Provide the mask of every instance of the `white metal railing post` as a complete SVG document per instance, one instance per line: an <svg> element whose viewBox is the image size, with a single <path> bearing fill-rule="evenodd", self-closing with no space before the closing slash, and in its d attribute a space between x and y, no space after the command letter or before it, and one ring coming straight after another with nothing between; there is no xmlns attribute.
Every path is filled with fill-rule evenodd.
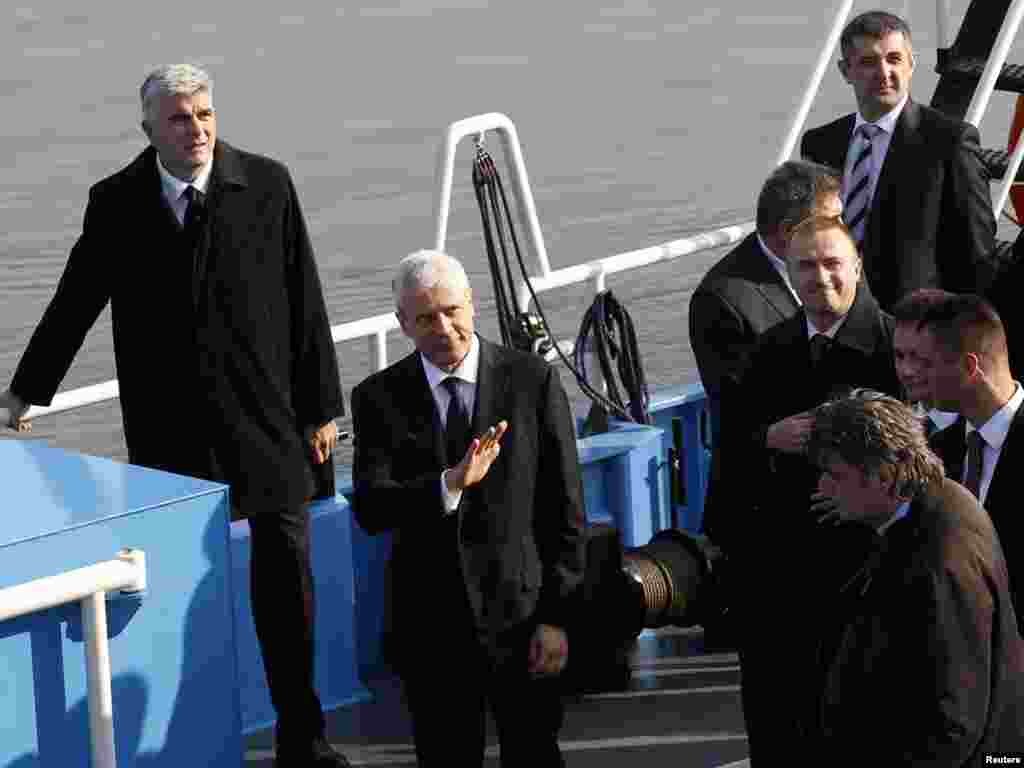
<svg viewBox="0 0 1024 768"><path fill-rule="evenodd" d="M117 554L119 558L6 588L0 589L0 622L73 602L81 603L87 679L92 768L116 768L113 726L111 675L106 612L106 593L116 591L133 593L145 591L147 582L145 554L142 550L124 549Z"/></svg>
<svg viewBox="0 0 1024 768"><path fill-rule="evenodd" d="M826 69L831 62L833 52L837 45L846 21L852 10L854 0L842 0L834 18L831 30L820 52L818 60L806 87L800 104L793 118L787 135L776 159L776 166L790 159L794 150L815 97L818 91Z"/></svg>
<svg viewBox="0 0 1024 768"><path fill-rule="evenodd" d="M951 47L953 41L950 29L951 12L949 0L936 0L936 23L938 48L943 49L947 49Z"/></svg>
<svg viewBox="0 0 1024 768"><path fill-rule="evenodd" d="M381 371L387 366L387 332L383 329L379 329L373 336L369 337L371 367L373 372Z"/></svg>
<svg viewBox="0 0 1024 768"><path fill-rule="evenodd" d="M1024 14L1024 0L1014 0L1007 12L999 33L991 51L984 71L967 110L965 120L978 128L985 113L997 80L1005 63Z"/></svg>
<svg viewBox="0 0 1024 768"><path fill-rule="evenodd" d="M86 663L92 768L116 768L116 760L113 727L113 714L109 644L107 632L106 593L96 592L82 600L81 606Z"/></svg>
<svg viewBox="0 0 1024 768"><path fill-rule="evenodd" d="M467 136L476 136L481 142L487 131L495 131L501 140L509 168L514 193L519 202L520 223L541 274L546 275L551 271L521 148L516 129L510 118L500 113L487 113L470 117L450 124L441 143L438 155L437 176L440 188L439 196L435 207L436 223L435 247L439 250L445 249L451 195L454 173L454 160L458 143Z"/></svg>

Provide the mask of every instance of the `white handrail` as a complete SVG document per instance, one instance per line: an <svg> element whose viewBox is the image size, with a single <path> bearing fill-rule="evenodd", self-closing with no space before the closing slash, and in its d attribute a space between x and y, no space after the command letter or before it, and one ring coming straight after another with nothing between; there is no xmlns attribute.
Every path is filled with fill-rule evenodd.
<svg viewBox="0 0 1024 768"><path fill-rule="evenodd" d="M470 117L450 124L440 147L438 157L437 178L441 187L436 208L436 229L435 248L443 251L445 247L454 171L454 160L458 142L469 136L475 136L482 145L486 131L494 130L501 139L506 159L510 162L509 172L512 188L520 203L519 209L521 225L536 257L538 271L544 275L551 271L521 148L516 129L510 118L500 113L487 113Z"/></svg>
<svg viewBox="0 0 1024 768"><path fill-rule="evenodd" d="M937 43L939 49L947 49L951 47L953 41L950 29L951 10L949 0L936 0L936 13Z"/></svg>
<svg viewBox="0 0 1024 768"><path fill-rule="evenodd" d="M854 0L842 0L836 12L830 32L819 54L818 60L806 87L801 102L791 122L790 128L776 159L776 166L790 159L794 150L817 92L841 35L843 27L853 8Z"/></svg>
<svg viewBox="0 0 1024 768"><path fill-rule="evenodd" d="M535 293L539 293L561 287L593 280L595 294L603 290L608 275L678 258L682 256L736 243L754 230L756 224L751 221L651 247L627 252L556 270L546 275L533 276L529 279ZM516 287L517 306L521 312L527 311L531 300L530 288L521 281Z"/></svg>
<svg viewBox="0 0 1024 768"><path fill-rule="evenodd" d="M1024 0L1014 0L1007 12L979 83L968 107L965 121L977 127L986 110L997 80L1005 63L1024 14ZM997 214L1002 209L996 209Z"/></svg>
<svg viewBox="0 0 1024 768"><path fill-rule="evenodd" d="M531 281L538 292L589 280L594 280L594 293L604 290L606 275L669 260L737 242L754 229L754 222L746 222L643 249L621 253L601 259L531 277ZM398 329L399 324L394 313L390 312L331 326L332 337L335 343L366 339L369 345L372 371L382 370L387 364L386 341L387 334ZM117 399L119 395L117 379L58 393L50 406L32 406L24 417L29 420ZM530 302L528 289L521 283L516 285L517 304L525 312Z"/></svg>
<svg viewBox="0 0 1024 768"><path fill-rule="evenodd" d="M117 768L114 742L110 660L106 613L106 593L116 591L140 592L146 589L146 567L144 551L139 550L121 550L117 559L69 571L55 576L42 578L0 590L0 622L73 602L81 603L86 664L91 747L93 768Z"/></svg>

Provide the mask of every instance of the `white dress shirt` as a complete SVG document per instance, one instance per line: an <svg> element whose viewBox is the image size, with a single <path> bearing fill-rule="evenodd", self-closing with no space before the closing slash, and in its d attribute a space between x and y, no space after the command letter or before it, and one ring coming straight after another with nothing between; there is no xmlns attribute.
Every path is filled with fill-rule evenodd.
<svg viewBox="0 0 1024 768"><path fill-rule="evenodd" d="M825 330L819 330L809 316L805 316L806 324L807 338L811 339L818 334L822 334L830 338L834 338L839 329L845 320L846 314Z"/></svg>
<svg viewBox="0 0 1024 768"><path fill-rule="evenodd" d="M889 148L898 118L906 104L908 98L906 95L896 107L873 123L880 130L872 141L872 152L870 157L871 173L869 184L869 201L873 201L879 175ZM842 196L845 202L848 191L848 185L853 165L860 152L855 150L864 139L860 137L857 131L860 127L868 122L857 112L844 167Z"/></svg>
<svg viewBox="0 0 1024 768"><path fill-rule="evenodd" d="M478 337L474 334L469 351L460 364L450 372L441 369L424 356L420 355L431 392L437 407L442 426L446 427L447 412L450 398L447 388L441 383L452 375L459 379L459 391L471 422L474 410L479 367L480 346ZM451 493L448 489L445 480L448 469L441 473L440 481L443 506L446 514L456 511L461 500L462 492Z"/></svg>
<svg viewBox="0 0 1024 768"><path fill-rule="evenodd" d="M802 306L802 302L792 286L786 265L787 264L769 248L759 233L756 233L758 242L762 250L768 258L771 264L781 277L786 287L796 302L797 306Z"/></svg>
<svg viewBox="0 0 1024 768"><path fill-rule="evenodd" d="M157 154L157 166L161 181L162 191L165 199L169 204L179 223L183 225L188 201L183 195L187 187L192 186L204 194L207 190L212 169L212 159L191 182L182 181L168 172Z"/></svg>
<svg viewBox="0 0 1024 768"><path fill-rule="evenodd" d="M976 428L980 432L983 442L982 469L979 490L979 503L984 504L993 475L1015 415L1024 400L1024 390L1019 382L1015 382L1015 391L1010 400L980 427L976 427L967 421L967 435ZM966 480L967 462L965 461L962 475L960 479L962 483Z"/></svg>

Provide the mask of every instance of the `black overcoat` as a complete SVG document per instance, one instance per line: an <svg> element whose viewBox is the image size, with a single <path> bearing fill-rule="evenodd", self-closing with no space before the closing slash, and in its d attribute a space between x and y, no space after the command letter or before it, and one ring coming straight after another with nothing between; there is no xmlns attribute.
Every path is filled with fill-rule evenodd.
<svg viewBox="0 0 1024 768"><path fill-rule="evenodd" d="M302 429L322 425L344 411L339 371L313 252L293 182L282 164L217 141L203 230L197 246L190 249L162 193L154 148L148 147L129 166L91 187L81 235L74 246L57 289L19 364L10 389L28 403L49 404L88 331L108 302L111 306L114 348L126 440L133 463L230 483L234 500L242 506L292 505L312 496L316 485ZM333 492L331 463L319 469L322 493Z"/></svg>

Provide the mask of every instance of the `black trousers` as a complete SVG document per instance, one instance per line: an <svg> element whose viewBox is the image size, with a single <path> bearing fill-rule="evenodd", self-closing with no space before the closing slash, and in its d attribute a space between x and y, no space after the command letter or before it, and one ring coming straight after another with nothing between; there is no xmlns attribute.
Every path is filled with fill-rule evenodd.
<svg viewBox="0 0 1024 768"><path fill-rule="evenodd" d="M485 747L486 713L489 709L496 724L503 768L564 768L564 763L556 740L563 720L563 707L556 679L532 679L527 670L528 643L533 628L525 626L511 630L503 640L506 644L499 658L472 637L463 637L460 643L453 642L448 649L435 648L430 660L425 658L403 674L403 687L412 719L418 768L482 767Z"/></svg>
<svg viewBox="0 0 1024 768"><path fill-rule="evenodd" d="M325 725L320 702L314 687L314 588L309 555L309 515L303 504L287 508L247 509L251 533L251 606L272 702L278 715L277 745L295 745L302 750L314 739L323 736Z"/></svg>

